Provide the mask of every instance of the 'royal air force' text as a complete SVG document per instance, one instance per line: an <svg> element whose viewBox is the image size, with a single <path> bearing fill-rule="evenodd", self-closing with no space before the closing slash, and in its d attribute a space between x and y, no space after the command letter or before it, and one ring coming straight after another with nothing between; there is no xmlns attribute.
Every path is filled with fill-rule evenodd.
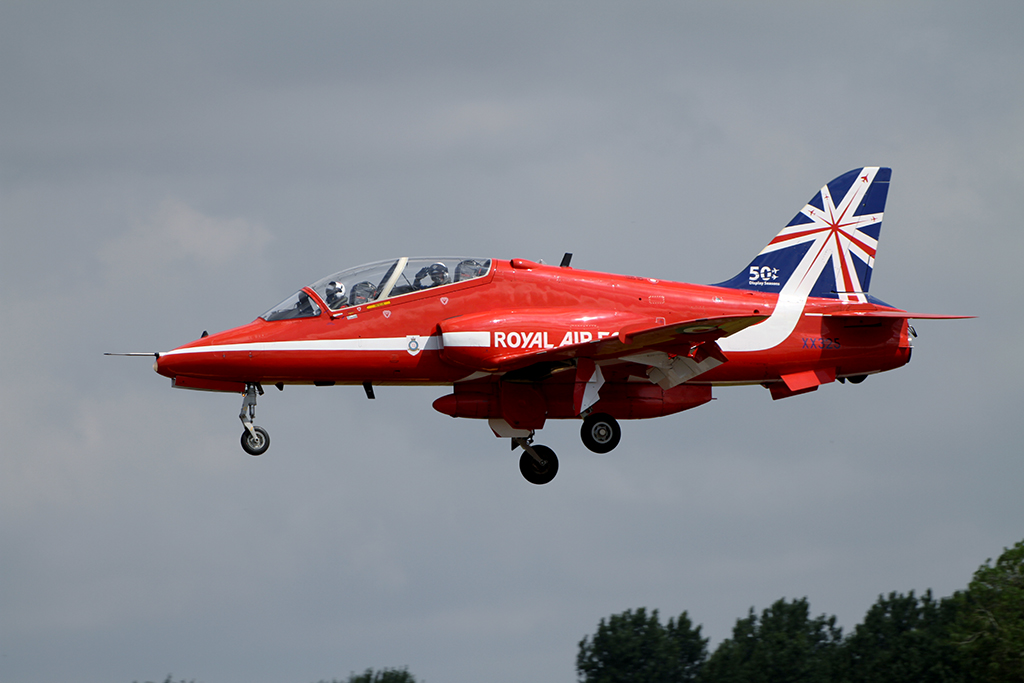
<svg viewBox="0 0 1024 683"><path fill-rule="evenodd" d="M552 339L558 339L558 332L549 337L549 332L545 331L531 332L494 332L492 343L493 348L532 348L547 349L599 340L614 335L610 332L594 332L582 330L584 331L567 331L557 344L551 342Z"/></svg>

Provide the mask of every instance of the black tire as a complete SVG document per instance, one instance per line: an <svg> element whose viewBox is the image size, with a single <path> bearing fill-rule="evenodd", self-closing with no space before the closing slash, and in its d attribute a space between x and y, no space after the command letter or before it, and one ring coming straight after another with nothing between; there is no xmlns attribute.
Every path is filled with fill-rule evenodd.
<svg viewBox="0 0 1024 683"><path fill-rule="evenodd" d="M253 456L258 456L266 452L270 444L269 434L262 427L254 426L254 430L257 438L253 438L248 429L244 430L241 436L241 446L247 453Z"/></svg>
<svg viewBox="0 0 1024 683"><path fill-rule="evenodd" d="M548 484L556 476L558 469L558 460L552 449L541 445L531 446L537 454L547 462L543 465L539 464L529 453L524 452L520 459L520 470L524 478L529 482L536 485Z"/></svg>
<svg viewBox="0 0 1024 683"><path fill-rule="evenodd" d="M863 382L867 377L867 375L855 375L857 376L852 376L845 378L853 384L859 384Z"/></svg>
<svg viewBox="0 0 1024 683"><path fill-rule="evenodd" d="M615 419L608 414L598 413L586 417L581 428L581 438L585 446L594 453L607 453L614 449L618 444L621 438L621 429Z"/></svg>

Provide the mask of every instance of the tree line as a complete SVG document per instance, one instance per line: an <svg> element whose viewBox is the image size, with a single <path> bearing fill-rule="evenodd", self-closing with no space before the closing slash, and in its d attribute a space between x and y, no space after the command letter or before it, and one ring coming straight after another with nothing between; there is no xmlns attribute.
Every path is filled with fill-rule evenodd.
<svg viewBox="0 0 1024 683"><path fill-rule="evenodd" d="M333 679L329 682L323 679L318 683L416 683L415 679L408 671L407 667L401 668L386 668L374 671L371 667L360 673L351 673L346 679ZM170 674L162 683L176 683ZM189 682L182 678L179 683L196 683L195 679ZM154 683L150 680L145 683Z"/></svg>
<svg viewBox="0 0 1024 683"><path fill-rule="evenodd" d="M812 616L808 599L779 600L758 614L752 609L735 623L731 638L725 639L711 652L698 624L694 625L686 611L662 625L657 608L649 612L643 607L602 618L595 633L580 640L576 668L579 683L1024 683L1024 540L1005 550L995 563L990 559L978 568L966 589L937 600L929 590L920 596L893 592L879 598L868 610L863 620L845 637L834 616ZM417 683L407 668L366 670L329 683ZM163 683L174 683L170 674Z"/></svg>
<svg viewBox="0 0 1024 683"><path fill-rule="evenodd" d="M893 593L878 598L860 623L845 637L834 616L812 616L807 599L779 600L758 615L752 607L746 617L738 619L731 636L709 653L707 640L685 612L662 625L657 609L649 612L643 607L601 619L596 632L580 641L576 667L579 683L825 683L1024 683L1024 540L1004 552L994 564L989 559L977 570L967 589L937 600L929 590L922 595Z"/></svg>

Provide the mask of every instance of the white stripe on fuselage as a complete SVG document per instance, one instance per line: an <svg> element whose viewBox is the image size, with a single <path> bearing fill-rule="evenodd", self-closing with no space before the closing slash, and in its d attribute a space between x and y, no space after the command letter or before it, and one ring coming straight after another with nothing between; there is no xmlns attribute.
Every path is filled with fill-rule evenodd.
<svg viewBox="0 0 1024 683"><path fill-rule="evenodd" d="M401 337L282 341L237 343L180 348L161 354L161 357L180 354L273 351L277 352L294 351L404 351L409 349L410 338L418 342L418 350L440 350L442 346L439 336L435 335L425 336L410 335Z"/></svg>
<svg viewBox="0 0 1024 683"><path fill-rule="evenodd" d="M491 335L489 331L460 331L456 332L444 332L442 335L443 341L443 345L447 347L490 347L491 343Z"/></svg>

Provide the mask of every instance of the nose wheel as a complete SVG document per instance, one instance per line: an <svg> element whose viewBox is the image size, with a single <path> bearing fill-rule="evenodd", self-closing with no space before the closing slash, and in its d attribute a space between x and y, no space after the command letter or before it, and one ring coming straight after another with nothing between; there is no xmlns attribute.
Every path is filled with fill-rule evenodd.
<svg viewBox="0 0 1024 683"><path fill-rule="evenodd" d="M258 426L252 426L252 433L246 429L241 436L241 446L249 455L258 456L265 452L269 447L270 442L269 435L266 430Z"/></svg>
<svg viewBox="0 0 1024 683"><path fill-rule="evenodd" d="M266 452L270 444L269 434L266 430L253 424L255 417L255 411L257 400L257 393L262 395L263 391L259 384L247 384L239 417L245 429L240 438L242 448L250 455L257 456Z"/></svg>

